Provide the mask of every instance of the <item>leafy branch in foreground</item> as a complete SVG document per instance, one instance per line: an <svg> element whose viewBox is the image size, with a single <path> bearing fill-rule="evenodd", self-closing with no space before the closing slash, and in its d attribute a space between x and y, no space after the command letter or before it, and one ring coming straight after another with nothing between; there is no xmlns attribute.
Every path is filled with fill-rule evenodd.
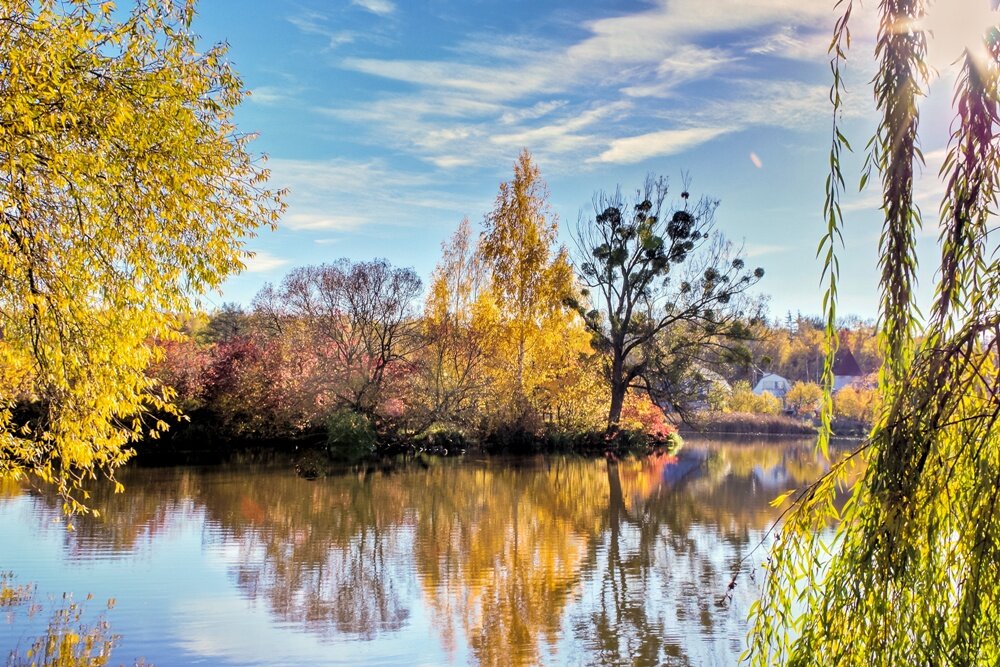
<svg viewBox="0 0 1000 667"><path fill-rule="evenodd" d="M882 238L883 298L880 327L887 362L880 381L885 402L871 434L849 457L867 464L855 483L851 475L858 469L844 460L799 496L787 512L768 559L762 598L755 606L749 657L754 664L831 665L987 665L1000 661L1000 287L997 228L992 212L997 205L998 73L1000 69L1000 32L993 28L981 48L966 50L955 93L956 119L942 173L947 188L941 207L941 259L933 313L919 339L914 333L921 316L912 297L916 262L912 246L920 221L913 202L913 171L919 160L916 101L925 85L924 38L917 24L925 9L922 1L884 0L880 6L882 20L877 51L880 70L873 83L883 121L873 141L872 165L881 176L886 219ZM839 234L839 189L828 185L827 210L831 231L827 269L836 269L831 234ZM838 22L834 42L834 107L839 108L839 68L847 18ZM836 303L835 282L826 304L829 313ZM843 141L836 131L834 156Z"/></svg>
<svg viewBox="0 0 1000 667"><path fill-rule="evenodd" d="M0 166L0 374L0 474L28 475L56 486L68 511L85 510L84 482L102 472L109 475L129 457L128 444L167 427L149 414L174 412L173 392L146 376L145 370L158 354L151 341L174 335L174 314L190 308L190 298L216 288L243 265L245 239L261 226L276 222L282 195L266 188L267 172L248 151L249 136L238 133L231 115L246 93L226 60L224 46L200 49L190 28L195 3L142 0L129 12L86 0L1 0L0 5Z"/></svg>

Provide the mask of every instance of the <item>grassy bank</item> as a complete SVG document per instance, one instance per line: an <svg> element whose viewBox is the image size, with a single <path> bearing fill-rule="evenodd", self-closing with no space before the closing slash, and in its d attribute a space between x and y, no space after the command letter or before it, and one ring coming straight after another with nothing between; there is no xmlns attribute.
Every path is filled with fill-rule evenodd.
<svg viewBox="0 0 1000 667"><path fill-rule="evenodd" d="M701 412L691 419L691 423L682 427L681 432L747 435L813 435L818 431L811 422L787 415L777 415L735 412Z"/></svg>

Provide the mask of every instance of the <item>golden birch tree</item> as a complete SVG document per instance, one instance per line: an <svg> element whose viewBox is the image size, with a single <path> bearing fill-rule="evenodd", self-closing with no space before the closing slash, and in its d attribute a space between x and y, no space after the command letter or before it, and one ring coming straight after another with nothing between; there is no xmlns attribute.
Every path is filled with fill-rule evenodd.
<svg viewBox="0 0 1000 667"><path fill-rule="evenodd" d="M513 180L501 184L494 208L485 218L485 230L478 249L489 272L491 291L497 307L502 343L506 348L497 358L512 360L502 373L497 384L501 396L506 396L512 417L522 416L530 406L532 395L537 387L563 372L564 367L574 361L574 356L590 352L589 337L576 320L575 313L564 304L574 289L574 276L566 249L557 245L557 222L547 203L548 190L528 150L523 150L515 163Z"/></svg>
<svg viewBox="0 0 1000 667"><path fill-rule="evenodd" d="M471 423L481 409L485 390L485 368L492 354L496 332L494 311L487 283L487 275L467 218L460 224L450 239L442 244L442 256L433 274L424 313L425 333L428 343L422 353L422 388L429 421L450 424Z"/></svg>

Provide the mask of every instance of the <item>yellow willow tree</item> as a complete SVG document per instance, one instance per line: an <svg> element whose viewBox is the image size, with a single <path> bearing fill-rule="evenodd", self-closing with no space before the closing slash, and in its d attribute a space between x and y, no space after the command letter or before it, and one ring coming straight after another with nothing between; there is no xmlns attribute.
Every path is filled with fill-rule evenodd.
<svg viewBox="0 0 1000 667"><path fill-rule="evenodd" d="M589 337L577 321L575 313L564 304L573 291L573 272L565 248L556 247L557 223L547 204L547 189L528 151L523 149L515 163L513 180L501 184L494 208L485 218L485 229L478 250L490 277L490 289L496 304L498 323L502 339L498 357L501 362L500 395L505 396L510 416L523 416L533 397L544 395L554 379L568 374L577 357L591 353ZM535 405L545 410L551 401L539 398L545 405Z"/></svg>
<svg viewBox="0 0 1000 667"><path fill-rule="evenodd" d="M880 245L882 299L879 330L885 359L880 381L884 402L869 438L816 483L796 494L768 563L762 599L756 608L750 655L754 664L835 665L994 665L1000 662L1000 369L1000 271L996 216L1000 155L999 32L994 28L961 55L951 139L941 173L946 189L940 205L939 262L935 299L919 338L914 291L916 263L915 238L921 220L915 203L914 174L920 162L918 101L928 87L924 0L882 0L876 54L878 73L872 82L882 120L872 141L868 164L880 179L885 219ZM838 198L844 186L840 165L841 152L849 146L838 126L843 92L841 69L849 42L850 1L845 1L831 47L835 117L826 209L828 231L821 246L829 282L826 297L829 352L825 376L827 391L825 419L829 424L838 273L834 245L843 224ZM848 475L854 460L867 463L859 482L850 484ZM843 488L851 489L845 506L835 501Z"/></svg>
<svg viewBox="0 0 1000 667"><path fill-rule="evenodd" d="M242 269L244 238L262 225L274 224L281 207L280 194L265 189L267 173L248 152L249 137L237 133L231 115L245 94L220 45L200 51L190 30L195 3L142 0L129 13L87 0L0 0L0 370L13 380L0 386L0 472L31 476L56 485L68 510L83 510L83 482L101 472L109 474L129 456L128 443L165 427L165 423L147 418L151 411L172 412L171 393L143 373L156 352L149 341L172 334L175 313L185 310L191 297L220 285L225 276Z"/></svg>

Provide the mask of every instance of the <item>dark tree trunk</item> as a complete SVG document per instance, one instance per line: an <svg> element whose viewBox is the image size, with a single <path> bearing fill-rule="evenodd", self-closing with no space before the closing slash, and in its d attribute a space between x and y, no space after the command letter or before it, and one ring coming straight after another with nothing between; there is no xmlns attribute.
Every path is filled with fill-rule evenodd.
<svg viewBox="0 0 1000 667"><path fill-rule="evenodd" d="M611 403L609 411L607 429L608 433L617 432L626 393L628 388L628 382L625 377L624 360L622 352L624 341L616 335L613 340L612 359L612 364L610 376L611 394Z"/></svg>
<svg viewBox="0 0 1000 667"><path fill-rule="evenodd" d="M613 381L611 388L611 402L608 419L608 432L617 431L620 419L627 387L625 384L619 381Z"/></svg>
<svg viewBox="0 0 1000 667"><path fill-rule="evenodd" d="M611 372L611 402L608 419L608 432L611 433L617 431L623 405L628 386L628 382L625 378L624 365L624 361L617 349L614 351Z"/></svg>
<svg viewBox="0 0 1000 667"><path fill-rule="evenodd" d="M609 487L609 516L613 539L612 542L612 548L617 550L617 539L620 523L626 511L624 497L618 465L617 461L608 459L606 463L607 476Z"/></svg>

